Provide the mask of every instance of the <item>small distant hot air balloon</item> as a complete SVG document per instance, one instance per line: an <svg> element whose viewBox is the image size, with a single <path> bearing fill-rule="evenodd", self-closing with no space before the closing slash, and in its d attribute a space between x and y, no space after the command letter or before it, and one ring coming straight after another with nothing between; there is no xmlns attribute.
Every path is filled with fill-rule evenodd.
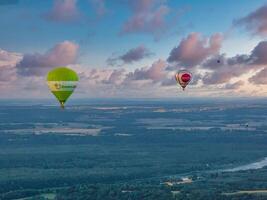
<svg viewBox="0 0 267 200"><path fill-rule="evenodd" d="M188 85L192 78L192 75L189 71L185 70L180 70L177 74L176 72L175 78L178 84L179 83L183 89L184 90L187 85Z"/></svg>
<svg viewBox="0 0 267 200"><path fill-rule="evenodd" d="M79 80L79 78L75 71L72 70L65 67L58 67L60 68L56 68L50 71L47 76L47 83L51 91L58 100L59 101L62 108L64 108L64 105L67 100L73 92L76 87L77 83Z"/></svg>

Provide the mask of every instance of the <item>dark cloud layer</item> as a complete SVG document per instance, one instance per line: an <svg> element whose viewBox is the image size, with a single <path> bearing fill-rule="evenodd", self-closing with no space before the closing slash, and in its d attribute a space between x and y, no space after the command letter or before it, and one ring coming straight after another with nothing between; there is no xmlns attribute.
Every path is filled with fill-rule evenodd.
<svg viewBox="0 0 267 200"><path fill-rule="evenodd" d="M239 63L233 64L228 64L228 61L226 57L223 64L217 64L215 60L218 58L211 58L213 59L207 61L211 66L212 60L214 60L214 66L210 72L205 73L205 74L203 77L203 83L206 84L221 84L228 83L232 78L241 76L243 74L248 72L254 68L254 66L252 66L245 64L242 63L238 64ZM205 68L205 65L201 67L204 69L211 69L211 67Z"/></svg>
<svg viewBox="0 0 267 200"><path fill-rule="evenodd" d="M214 56L214 57L208 59L203 63L201 67L205 69L211 70L211 72L206 73L204 77L203 78L203 82L206 84L220 84L229 82L232 78L241 76L242 75L252 70L256 70L267 64L266 51L267 53L267 41L261 41L263 42L259 42L257 46L252 50L250 54L246 55L237 55L233 57L228 58L223 55Z"/></svg>
<svg viewBox="0 0 267 200"><path fill-rule="evenodd" d="M114 65L118 64L119 61L121 61L126 64L130 64L134 62L139 61L143 59L152 55L152 54L145 46L141 45L135 48L131 49L124 54L120 56L112 58L108 58L107 61L108 64L110 65Z"/></svg>
<svg viewBox="0 0 267 200"><path fill-rule="evenodd" d="M138 47L130 50L124 54L125 55L120 56L120 59L126 63L131 63L135 61L139 61L140 60L151 55L150 51L142 45Z"/></svg>
<svg viewBox="0 0 267 200"><path fill-rule="evenodd" d="M254 35L258 35L265 36L267 35L267 5L263 5L263 6L259 8L251 13L244 17L234 21L233 25L243 26L250 32Z"/></svg>
<svg viewBox="0 0 267 200"><path fill-rule="evenodd" d="M249 61L253 64L262 65L267 64L267 58L266 54L267 48L267 41L263 41L259 43L253 50L250 57L251 61Z"/></svg>

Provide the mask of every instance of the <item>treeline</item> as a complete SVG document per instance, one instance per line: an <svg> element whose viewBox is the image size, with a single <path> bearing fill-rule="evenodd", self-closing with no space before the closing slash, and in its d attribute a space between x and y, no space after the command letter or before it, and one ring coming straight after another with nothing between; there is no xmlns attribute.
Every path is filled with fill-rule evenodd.
<svg viewBox="0 0 267 200"><path fill-rule="evenodd" d="M7 200L23 198L32 196L32 200L44 199L41 194L50 192L57 193L56 200L63 200L78 199L85 200L89 199L92 200L96 199L115 200L159 200L216 200L244 200L248 199L253 200L258 200L267 199L267 197L260 193L256 194L232 194L239 191L267 190L267 168L243 171L237 172L199 173L192 176L193 182L186 184L178 184L171 186L163 184L166 181L177 182L180 178L161 178L150 180L149 179L145 180L131 181L127 178L124 180L118 181L118 177L114 179L110 178L108 181L104 181L100 184L93 184L100 181L101 176L96 176L94 180L84 177L74 179L64 178L49 180L42 179L33 181L29 179L29 180L22 182L12 182L6 183L0 186L1 193L0 198L2 200ZM59 186L63 186L65 188L54 189ZM41 188L51 188L45 190ZM116 179L118 183L114 183Z"/></svg>
<svg viewBox="0 0 267 200"><path fill-rule="evenodd" d="M95 185L84 185L80 186L72 187L68 189L62 190L57 193L56 200L104 200L102 199L109 200L261 200L266 199L267 196L254 194L227 195L223 195L220 190L209 189L209 185L206 186L206 189L197 188L190 190L184 189L178 190L172 190L175 189L162 185L161 186L157 185L140 184L136 185L105 185L97 184Z"/></svg>
<svg viewBox="0 0 267 200"><path fill-rule="evenodd" d="M57 195L57 200L100 200L143 200L173 200L175 199L171 192L168 188L163 186L147 185L102 185L88 185L73 187L69 189L61 191Z"/></svg>

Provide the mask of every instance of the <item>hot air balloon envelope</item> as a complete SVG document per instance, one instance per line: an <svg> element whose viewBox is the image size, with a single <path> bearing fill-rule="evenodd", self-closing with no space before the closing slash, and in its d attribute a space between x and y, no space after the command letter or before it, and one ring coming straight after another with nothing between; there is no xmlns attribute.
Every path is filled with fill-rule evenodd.
<svg viewBox="0 0 267 200"><path fill-rule="evenodd" d="M64 108L64 105L67 100L73 92L77 85L79 78L75 71L72 70L65 67L58 67L60 68L56 68L50 71L47 76L47 83L52 93L53 93L60 103L62 108Z"/></svg>
<svg viewBox="0 0 267 200"><path fill-rule="evenodd" d="M183 70L179 71L177 74L176 72L175 78L178 84L180 84L183 89L184 90L187 85L188 85L192 78L192 74L188 71L186 70Z"/></svg>

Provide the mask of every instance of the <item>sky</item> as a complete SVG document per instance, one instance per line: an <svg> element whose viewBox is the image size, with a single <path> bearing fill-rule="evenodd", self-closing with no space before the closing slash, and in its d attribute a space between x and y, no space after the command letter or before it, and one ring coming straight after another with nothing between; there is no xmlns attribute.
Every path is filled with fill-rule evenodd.
<svg viewBox="0 0 267 200"><path fill-rule="evenodd" d="M43 1L27 0L0 0L0 99L19 98L52 98L46 83L46 75L52 69L59 66L66 66L74 70L79 74L80 80L72 98L161 98L230 97L267 97L267 5L267 0L181 0L177 1L169 0L50 0ZM176 72L182 69L188 69L193 75L193 79L184 93L173 78Z"/></svg>

